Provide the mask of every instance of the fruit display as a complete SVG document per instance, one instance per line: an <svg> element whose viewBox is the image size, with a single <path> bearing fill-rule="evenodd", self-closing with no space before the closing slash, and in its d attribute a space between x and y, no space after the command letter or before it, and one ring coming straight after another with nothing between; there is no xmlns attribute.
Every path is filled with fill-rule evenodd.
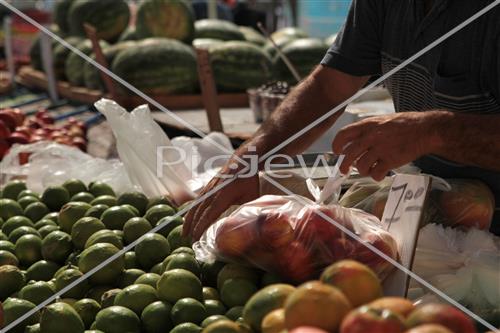
<svg viewBox="0 0 500 333"><path fill-rule="evenodd" d="M197 250L208 256L213 256L225 260L248 264L277 274L291 282L298 283L318 276L322 269L332 262L344 259L355 259L369 266L382 277L386 277L393 266L357 241L353 239L322 216L327 216L361 238L364 242L373 246L392 259L397 259L397 244L390 234L384 231L378 219L361 211L346 209L339 206L323 206L312 203L306 206L296 198L271 195L267 195L241 206L229 216L220 220L209 229L197 244Z"/></svg>
<svg viewBox="0 0 500 333"><path fill-rule="evenodd" d="M25 144L38 142L44 140L51 140L58 143L74 146L84 151L86 150L86 127L84 123L74 118L69 118L66 122L59 125L54 125L54 118L45 110L40 110L32 117L26 118L23 112L18 109L7 108L0 111L0 160L7 154L11 146L15 144Z"/></svg>
<svg viewBox="0 0 500 333"><path fill-rule="evenodd" d="M226 41L237 40L245 41L245 36L238 28L238 26L233 23L226 21L214 19L203 19L195 22L195 38L209 38L222 40Z"/></svg>

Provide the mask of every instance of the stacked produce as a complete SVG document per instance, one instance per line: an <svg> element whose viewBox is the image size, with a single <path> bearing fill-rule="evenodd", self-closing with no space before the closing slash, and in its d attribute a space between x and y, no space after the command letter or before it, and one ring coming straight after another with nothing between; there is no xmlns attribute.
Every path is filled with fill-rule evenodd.
<svg viewBox="0 0 500 333"><path fill-rule="evenodd" d="M69 118L67 122L59 125L54 125L54 118L49 114L47 110L40 110L32 117L26 118L23 112L18 109L7 108L0 111L0 160L6 155L13 144L24 144L33 143L45 140L51 140L58 143L69 145L77 147L85 152L87 144L85 138L86 132L86 127L84 123L74 118Z"/></svg>
<svg viewBox="0 0 500 333"><path fill-rule="evenodd" d="M189 239L182 237L182 218L172 218L176 210L167 198L148 198L139 192L116 194L112 188L101 182L94 182L87 185L77 180L69 180L60 186L50 186L40 195L29 190L22 181L12 181L2 189L0 203L0 326L5 327L59 291L64 294L17 325L11 332L40 332L45 333L78 332L168 332L179 333L256 332L273 333L282 332L311 333L315 332L368 333L430 332L449 333L476 332L472 323L464 314L450 306L433 304L415 308L410 301L400 298L383 297L380 280L370 268L356 261L342 260L326 268L317 281L309 281L297 287L286 283L276 275L238 264L204 263L197 261ZM123 255L117 257L90 277L73 286L69 285L140 237L141 241ZM149 233L154 226L168 223L155 233Z"/></svg>

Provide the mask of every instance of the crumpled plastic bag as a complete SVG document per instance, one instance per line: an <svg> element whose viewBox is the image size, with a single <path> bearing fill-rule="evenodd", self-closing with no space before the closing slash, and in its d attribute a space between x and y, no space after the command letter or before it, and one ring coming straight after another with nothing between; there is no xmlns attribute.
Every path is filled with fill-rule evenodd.
<svg viewBox="0 0 500 333"><path fill-rule="evenodd" d="M10 151L0 163L0 177L4 183L12 179L19 178L26 179L27 187L36 192L41 193L47 187L53 185L59 185L68 179L77 178L87 183L98 180L107 183L114 188L117 193L129 191L140 190L137 186L134 186L130 180L122 163L118 160L106 160L93 157L83 152L77 148L48 141L37 142L37 143L22 145L14 145ZM20 154L29 155L28 163L21 165L19 157Z"/></svg>

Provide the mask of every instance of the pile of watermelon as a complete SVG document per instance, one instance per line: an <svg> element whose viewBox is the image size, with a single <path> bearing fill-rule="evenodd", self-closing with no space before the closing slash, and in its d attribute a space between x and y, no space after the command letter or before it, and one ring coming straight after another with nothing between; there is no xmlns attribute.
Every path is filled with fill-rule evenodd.
<svg viewBox="0 0 500 333"><path fill-rule="evenodd" d="M55 6L53 32L64 38L66 42L94 60L90 41L85 38L84 23L90 23L95 27L106 59L112 72L147 94L181 94L198 93L199 87L194 48L204 48L209 51L216 83L220 92L239 92L276 79L295 84L295 79L269 42L253 28L238 26L228 21L210 19L196 20L190 2L183 0L143 0L138 7L134 26L129 24L130 10L125 0L59 0ZM272 37L295 66L301 77L305 77L322 59L331 41L311 38L301 29L289 27L273 33ZM105 89L97 69L78 55L59 43L54 41L53 48L56 79L67 81L74 86L82 86L92 89ZM38 39L33 45L31 52L32 66L41 71L40 46ZM121 87L123 93L127 93L127 88Z"/></svg>

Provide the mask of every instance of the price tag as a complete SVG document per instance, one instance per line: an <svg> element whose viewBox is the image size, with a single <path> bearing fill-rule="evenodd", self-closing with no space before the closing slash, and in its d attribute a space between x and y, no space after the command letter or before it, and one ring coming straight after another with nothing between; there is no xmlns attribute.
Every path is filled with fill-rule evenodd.
<svg viewBox="0 0 500 333"><path fill-rule="evenodd" d="M382 221L385 228L397 241L401 265L411 271L419 230L421 224L431 182L430 177L425 175L412 175L400 174L395 176L388 197L387 203L384 210ZM406 297L409 282L409 276L401 270L397 269L388 277L384 283L384 290L386 295Z"/></svg>

